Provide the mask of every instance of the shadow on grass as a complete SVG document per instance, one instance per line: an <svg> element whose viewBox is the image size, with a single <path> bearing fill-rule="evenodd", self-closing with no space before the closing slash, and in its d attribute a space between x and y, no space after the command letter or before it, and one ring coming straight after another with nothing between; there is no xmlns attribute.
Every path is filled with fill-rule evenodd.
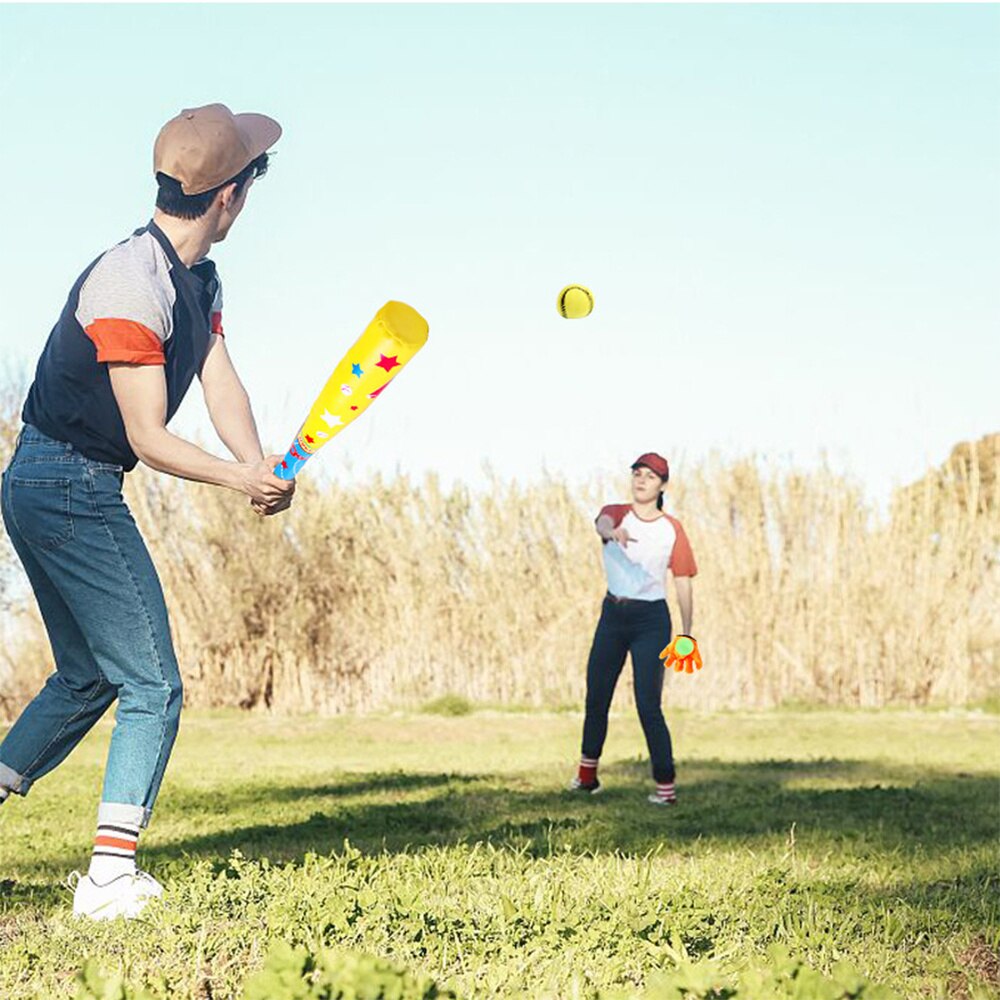
<svg viewBox="0 0 1000 1000"><path fill-rule="evenodd" d="M847 761L768 761L747 764L704 761L685 765L686 782L679 786L680 804L674 808L657 808L644 801L649 786L639 765L615 765L605 772L606 789L601 795L581 797L558 789L537 789L516 776L394 773L351 774L334 784L296 786L279 784L251 785L224 797L227 813L255 803L309 808L308 818L297 822L253 823L217 832L179 838L149 851L164 860L182 855L223 858L236 848L248 857L267 856L273 861L294 861L309 851L323 853L340 848L345 838L366 852L399 851L482 841L540 856L568 848L580 852L642 854L666 845L673 851L695 852L704 842L724 845L786 837L794 824L799 839L817 836L851 844L858 853L921 849L929 855L996 841L999 818L997 777L949 774ZM218 794L186 791L173 798L171 810L189 827L217 805Z"/></svg>
<svg viewBox="0 0 1000 1000"><path fill-rule="evenodd" d="M72 891L63 884L48 882L43 884L31 883L22 883L5 879L0 882L0 913L10 908L15 913L24 906L44 910L68 903L72 904ZM0 926L0 939L2 939L2 926Z"/></svg>
<svg viewBox="0 0 1000 1000"><path fill-rule="evenodd" d="M209 859L223 867L233 849L250 859L267 857L272 863L298 863L305 854L339 852L345 839L367 853L398 852L481 842L539 857L568 850L581 854L643 855L656 850L695 857L709 846L784 851L792 826L803 851L848 850L854 858L897 859L902 871L912 853L942 860L942 872L952 871L956 851L995 844L1000 820L997 777L850 761L772 761L731 763L708 760L685 763L678 807L664 809L648 805L646 765L637 761L610 765L602 773L607 789L599 796L578 796L556 787L541 788L518 775L388 772L352 773L321 784L253 783L206 790L175 787L164 817L180 834L144 845L142 864L178 876L196 859ZM0 893L2 904L29 903L44 909L64 901L61 889L7 882ZM913 886L913 902L922 908L955 897L947 882L936 889L922 882ZM20 871L36 870L40 878L80 864L81 858L47 856Z"/></svg>
<svg viewBox="0 0 1000 1000"><path fill-rule="evenodd" d="M203 792L176 786L170 793L170 812L194 815L204 809L206 800L218 800L221 793L224 798L227 811L234 811L261 803L277 804L302 801L311 798L319 800L338 799L372 795L377 796L396 795L483 782L491 777L446 772L424 773L398 770L373 772L348 772L337 775L335 783L326 780L322 783L303 786L273 782L225 783L222 793L216 789Z"/></svg>

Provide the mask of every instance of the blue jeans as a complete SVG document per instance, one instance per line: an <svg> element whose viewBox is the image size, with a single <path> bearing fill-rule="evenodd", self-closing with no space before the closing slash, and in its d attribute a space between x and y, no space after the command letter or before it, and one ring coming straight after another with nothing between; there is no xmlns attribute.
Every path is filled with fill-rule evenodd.
<svg viewBox="0 0 1000 1000"><path fill-rule="evenodd" d="M607 596L604 601L588 661L586 707L581 754L594 759L600 758L607 733L609 711L615 688L627 655L631 653L636 706L649 750L654 781L673 782L675 775L671 738L661 707L664 667L658 653L670 642L672 627L668 606L664 600L654 601L630 600L617 603Z"/></svg>
<svg viewBox="0 0 1000 1000"><path fill-rule="evenodd" d="M22 431L13 457L2 478L2 514L7 531L31 584L51 643L56 669L34 700L27 706L0 745L0 784L24 796L34 781L59 765L117 698L118 702L101 801L133 806L144 825L149 818L177 732L182 699L182 687L161 587L155 568L121 492L123 473L121 467L88 459L67 443L51 439L28 424Z"/></svg>

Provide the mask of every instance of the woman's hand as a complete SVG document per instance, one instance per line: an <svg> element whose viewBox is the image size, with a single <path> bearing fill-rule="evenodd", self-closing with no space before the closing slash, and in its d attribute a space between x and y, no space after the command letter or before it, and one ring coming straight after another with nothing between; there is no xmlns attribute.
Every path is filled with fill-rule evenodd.
<svg viewBox="0 0 1000 1000"><path fill-rule="evenodd" d="M615 526L613 520L607 514L603 514L596 520L596 530L603 541L608 542L614 541L625 547L628 543L638 541L629 535L627 529L620 526Z"/></svg>
<svg viewBox="0 0 1000 1000"><path fill-rule="evenodd" d="M664 661L664 668L668 669L672 666L677 673L685 671L689 674L702 669L703 663L697 642L691 635L682 634L675 637L659 654L659 658Z"/></svg>
<svg viewBox="0 0 1000 1000"><path fill-rule="evenodd" d="M610 536L610 540L615 541L625 549L629 542L636 542L637 540L629 534L626 528L620 526L613 529Z"/></svg>

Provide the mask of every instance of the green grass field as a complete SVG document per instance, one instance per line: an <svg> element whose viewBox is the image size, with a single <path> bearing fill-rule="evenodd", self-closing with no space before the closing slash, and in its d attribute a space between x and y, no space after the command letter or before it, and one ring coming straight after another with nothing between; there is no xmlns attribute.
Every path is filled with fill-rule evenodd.
<svg viewBox="0 0 1000 1000"><path fill-rule="evenodd" d="M96 925L74 921L64 878L86 862L110 726L102 725L55 774L0 811L0 997L132 997L143 987L154 997L218 998L247 997L434 996L421 975L462 997L828 997L975 998L1000 996L1000 717L980 713L801 712L670 717L678 756L680 807L661 811L644 802L649 783L639 725L628 715L613 718L602 770L607 794L581 801L562 792L576 758L579 722L572 714L385 715L337 719L275 719L229 713L187 715L140 861L168 886L166 902L132 924ZM376 955L412 972L390 988L280 987L307 958L277 955L268 980L258 973L270 948L281 940L317 956L317 980L374 983L380 976L351 953ZM849 985L843 962L886 991ZM92 958L91 988L78 986L78 971ZM122 974L127 989L101 978L94 970Z"/></svg>

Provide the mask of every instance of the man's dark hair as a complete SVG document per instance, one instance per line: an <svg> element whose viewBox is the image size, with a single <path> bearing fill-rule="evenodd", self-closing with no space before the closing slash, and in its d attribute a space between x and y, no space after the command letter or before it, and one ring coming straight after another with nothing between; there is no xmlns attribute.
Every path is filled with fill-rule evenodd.
<svg viewBox="0 0 1000 1000"><path fill-rule="evenodd" d="M198 219L205 214L219 190L231 184L236 183L235 197L239 198L251 178L263 176L267 172L269 155L266 151L253 160L236 175L223 183L208 191L194 195L184 195L179 181L161 172L156 173L158 188L156 207L167 215L188 220Z"/></svg>

